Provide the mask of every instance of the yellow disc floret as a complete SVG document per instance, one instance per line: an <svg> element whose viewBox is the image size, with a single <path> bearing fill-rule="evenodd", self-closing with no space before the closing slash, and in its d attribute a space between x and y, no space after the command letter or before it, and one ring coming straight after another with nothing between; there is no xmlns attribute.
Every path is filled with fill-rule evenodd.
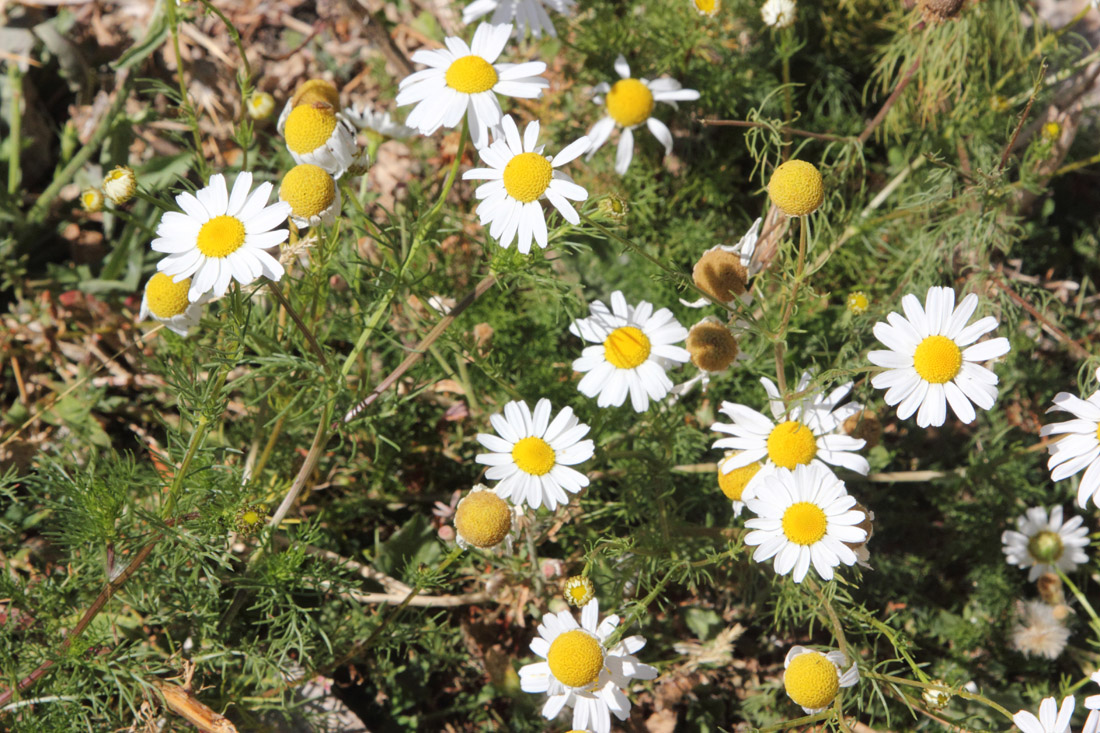
<svg viewBox="0 0 1100 733"><path fill-rule="evenodd" d="M507 503L491 491L473 491L463 498L456 509L454 523L458 534L468 543L479 548L486 549L496 546L506 538L512 527L512 512Z"/></svg>
<svg viewBox="0 0 1100 733"><path fill-rule="evenodd" d="M1033 558L1041 563L1054 563L1060 559L1064 551L1064 546L1060 533L1048 530L1044 530L1037 533L1028 540L1028 552Z"/></svg>
<svg viewBox="0 0 1100 733"><path fill-rule="evenodd" d="M618 123L624 127L631 128L644 122L649 118L654 106L654 99L651 91L644 83L637 79L627 78L616 82L606 96L606 105L609 115Z"/></svg>
<svg viewBox="0 0 1100 733"><path fill-rule="evenodd" d="M828 706L835 697L839 689L839 676L835 664L824 655L817 652L806 652L792 659L784 673L784 687L790 698L797 704L810 709L816 709Z"/></svg>
<svg viewBox="0 0 1100 733"><path fill-rule="evenodd" d="M101 211L104 205L104 196L101 190L97 188L89 187L83 190L80 195L81 206L86 212L93 213Z"/></svg>
<svg viewBox="0 0 1100 733"><path fill-rule="evenodd" d="M564 685L574 688L588 687L596 682L603 668L604 651L598 640L588 632L578 629L573 629L560 634L551 644L546 659L552 675Z"/></svg>
<svg viewBox="0 0 1100 733"><path fill-rule="evenodd" d="M208 257L217 258L225 257L233 253L244 244L246 232L243 223L235 217L226 215L219 215L205 222L200 229L197 239L197 247L202 254Z"/></svg>
<svg viewBox="0 0 1100 733"><path fill-rule="evenodd" d="M610 334L604 342L605 357L609 363L620 369L632 369L642 364L648 359L651 349L651 343L647 336L638 328L631 326L625 326L617 329Z"/></svg>
<svg viewBox="0 0 1100 733"><path fill-rule="evenodd" d="M272 95L266 92L256 91L246 100L246 108L247 112L252 119L259 120L263 120L269 117L273 112L275 108L275 101Z"/></svg>
<svg viewBox="0 0 1100 733"><path fill-rule="evenodd" d="M769 195L773 203L788 216L797 217L809 215L823 204L824 195L823 180L820 172L812 163L799 160L790 160L780 165L774 172L768 186Z"/></svg>
<svg viewBox="0 0 1100 733"><path fill-rule="evenodd" d="M186 278L177 283L172 281L171 277L159 271L148 282L145 289L146 303L151 313L158 319L168 319L179 315L185 312L189 304L188 293L192 279Z"/></svg>
<svg viewBox="0 0 1100 733"><path fill-rule="evenodd" d="M506 165L503 172L503 184L509 196L518 201L528 203L536 200L544 193L551 183L553 172L551 164L545 157L533 152L529 152L514 156Z"/></svg>
<svg viewBox="0 0 1100 733"><path fill-rule="evenodd" d="M565 585L564 594L566 601L571 605L575 607L582 607L590 601L595 595L595 589L591 580L584 576L573 576L568 579Z"/></svg>
<svg viewBox="0 0 1100 733"><path fill-rule="evenodd" d="M691 362L701 369L711 372L719 372L725 370L735 359L739 351L736 339L726 325L716 321L705 320L696 324L690 329L685 345L691 356Z"/></svg>
<svg viewBox="0 0 1100 733"><path fill-rule="evenodd" d="M339 107L339 92L333 84L323 79L311 79L299 85L291 99L291 108L301 105L311 105L317 102L327 103L334 108Z"/></svg>
<svg viewBox="0 0 1100 733"><path fill-rule="evenodd" d="M732 470L727 473L723 472L723 463L718 464L718 485L726 497L734 501L740 501L747 485L763 467L760 462L754 462L742 467Z"/></svg>
<svg viewBox="0 0 1100 733"><path fill-rule="evenodd" d="M782 528L785 535L790 542L801 545L811 545L821 540L827 529L827 518L823 510L813 502L797 502L786 509L782 519Z"/></svg>
<svg viewBox="0 0 1100 733"><path fill-rule="evenodd" d="M848 311L855 315L861 315L866 312L869 306L869 299L863 291L853 291L847 296L846 307Z"/></svg>
<svg viewBox="0 0 1100 733"><path fill-rule="evenodd" d="M292 153L307 154L323 146L331 137L336 127L337 121L333 107L326 103L318 103L294 107L287 117L284 130L287 146Z"/></svg>
<svg viewBox="0 0 1100 733"><path fill-rule="evenodd" d="M515 444L512 450L512 458L520 470L528 474L539 476L549 473L556 463L556 454L552 447L541 438L530 436L522 439Z"/></svg>
<svg viewBox="0 0 1100 733"><path fill-rule="evenodd" d="M498 75L496 70L490 63L480 56L476 55L468 55L456 59L448 68L445 74L446 85L461 93L472 94L489 91L495 86L498 80Z"/></svg>
<svg viewBox="0 0 1100 733"><path fill-rule="evenodd" d="M717 300L726 303L746 292L749 275L747 268L743 265L739 254L725 251L721 247L706 251L694 266L692 276L696 286Z"/></svg>
<svg viewBox="0 0 1100 733"><path fill-rule="evenodd" d="M935 384L942 384L950 381L958 375L962 364L962 353L959 347L950 339L941 335L935 335L924 338L916 349L914 355L914 367L920 377L926 381Z"/></svg>
<svg viewBox="0 0 1100 733"><path fill-rule="evenodd" d="M712 17L720 10L720 0L692 0L694 6L697 12L708 17Z"/></svg>
<svg viewBox="0 0 1100 733"><path fill-rule="evenodd" d="M310 164L300 164L291 169L283 178L279 191L279 198L291 205L293 215L306 219L318 216L333 204L336 193L336 185L331 175L320 167Z"/></svg>
<svg viewBox="0 0 1100 733"><path fill-rule="evenodd" d="M776 426L769 435L766 445L769 457L776 465L792 470L798 465L809 464L816 455L817 450L816 439L812 431L808 427L797 421L787 421Z"/></svg>

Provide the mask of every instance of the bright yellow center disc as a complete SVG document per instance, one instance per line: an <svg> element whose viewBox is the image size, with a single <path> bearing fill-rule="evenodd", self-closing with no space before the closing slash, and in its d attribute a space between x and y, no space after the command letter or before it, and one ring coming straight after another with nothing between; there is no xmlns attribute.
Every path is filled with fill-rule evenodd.
<svg viewBox="0 0 1100 733"><path fill-rule="evenodd" d="M642 364L648 359L651 349L651 344L647 336L638 328L631 326L625 326L617 329L610 334L604 342L605 358L614 366L621 369L632 369Z"/></svg>
<svg viewBox="0 0 1100 733"><path fill-rule="evenodd" d="M797 704L810 709L827 707L835 697L839 689L839 677L835 665L820 652L808 652L795 657L784 672L784 687L790 698Z"/></svg>
<svg viewBox="0 0 1100 733"><path fill-rule="evenodd" d="M339 93L335 86L329 82L321 79L311 79L300 85L295 92L291 100L291 108L301 105L311 105L315 102L325 102L334 108L339 107Z"/></svg>
<svg viewBox="0 0 1100 733"><path fill-rule="evenodd" d="M222 215L211 219L202 225L197 238L197 247L202 254L208 257L217 258L225 257L233 253L243 245L245 240L245 229L243 223L235 217Z"/></svg>
<svg viewBox="0 0 1100 733"><path fill-rule="evenodd" d="M718 485L726 497L734 501L739 501L747 484L752 480L762 467L761 463L756 462L733 470L728 473L723 473L721 462L718 468Z"/></svg>
<svg viewBox="0 0 1100 733"><path fill-rule="evenodd" d="M468 55L457 59L450 65L445 74L446 85L461 93L472 94L489 91L495 86L498 80L498 75L495 69L482 57L475 55Z"/></svg>
<svg viewBox="0 0 1100 733"><path fill-rule="evenodd" d="M823 510L812 502L799 502L790 506L784 513L782 520L782 529L788 540L798 545L811 545L821 540L827 529L827 519Z"/></svg>
<svg viewBox="0 0 1100 733"><path fill-rule="evenodd" d="M582 688L591 685L598 680L604 661L604 651L598 640L588 633L578 628L560 634L551 644L547 658L548 665L555 678L567 687Z"/></svg>
<svg viewBox="0 0 1100 733"><path fill-rule="evenodd" d="M808 464L815 458L817 450L816 439L812 431L800 422L794 421L787 421L776 426L769 435L766 445L769 457L778 466L792 470L798 465Z"/></svg>
<svg viewBox="0 0 1100 733"><path fill-rule="evenodd" d="M921 378L928 382L936 384L942 384L952 380L960 372L962 361L962 354L960 349L950 338L940 335L926 337L917 347L914 354L914 367Z"/></svg>
<svg viewBox="0 0 1100 733"><path fill-rule="evenodd" d="M512 456L518 468L522 471L529 474L539 476L546 474L553 468L556 462L556 454L547 442L538 437L530 436L522 439L516 443L512 450Z"/></svg>
<svg viewBox="0 0 1100 733"><path fill-rule="evenodd" d="M491 491L478 491L469 494L460 502L455 514L455 529L468 543L480 548L491 548L502 542L511 530L512 513L506 502Z"/></svg>
<svg viewBox="0 0 1100 733"><path fill-rule="evenodd" d="M171 277L159 271L148 281L145 291L146 301L150 311L157 318L166 319L183 314L189 305L188 292L190 285L190 278L186 278L177 283L172 281Z"/></svg>
<svg viewBox="0 0 1100 733"><path fill-rule="evenodd" d="M624 127L632 127L642 123L648 119L654 107L654 99L652 93L647 86L638 79L628 78L620 80L614 84L606 97L606 105L609 115L618 123Z"/></svg>
<svg viewBox="0 0 1100 733"><path fill-rule="evenodd" d="M302 164L294 167L284 176L279 192L279 198L291 205L293 214L306 219L319 215L333 203L336 193L335 183L331 175L320 167L310 164Z"/></svg>
<svg viewBox="0 0 1100 733"><path fill-rule="evenodd" d="M823 180L820 172L812 163L799 160L791 160L782 164L774 171L768 186L769 195L773 203L788 216L796 217L805 216L816 210L823 202L824 195Z"/></svg>
<svg viewBox="0 0 1100 733"><path fill-rule="evenodd" d="M307 154L325 145L332 135L337 123L333 108L326 104L303 104L293 108L287 118L284 129L284 134L288 148L294 153L301 155Z"/></svg>
<svg viewBox="0 0 1100 733"><path fill-rule="evenodd" d="M536 200L545 192L552 180L552 167L550 162L544 157L536 153L529 152L514 156L506 165L503 174L503 183L508 194L514 199L524 203L528 203Z"/></svg>

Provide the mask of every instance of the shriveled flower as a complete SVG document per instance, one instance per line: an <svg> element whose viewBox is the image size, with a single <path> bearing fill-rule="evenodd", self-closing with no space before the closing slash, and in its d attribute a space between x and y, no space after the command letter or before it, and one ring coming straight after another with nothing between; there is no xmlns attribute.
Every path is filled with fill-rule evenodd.
<svg viewBox="0 0 1100 733"><path fill-rule="evenodd" d="M114 205L121 205L129 201L135 194L137 190L137 181L135 172L129 166L117 166L103 178L102 189L104 194Z"/></svg>
<svg viewBox="0 0 1100 733"><path fill-rule="evenodd" d="M279 199L291 206L290 218L299 227L308 227L320 224L330 225L334 222L341 207L341 196L339 188L331 174L318 166L310 164L299 164L286 173L279 187Z"/></svg>
<svg viewBox="0 0 1100 733"><path fill-rule="evenodd" d="M571 15L575 7L575 0L475 0L463 9L463 23L470 24L492 12L489 22L494 24L515 23L515 38L520 39L529 33L537 38L544 32L553 37L557 36L556 30L546 10L546 6L565 17Z"/></svg>
<svg viewBox="0 0 1100 733"><path fill-rule="evenodd" d="M759 272L761 265L753 257L758 239L762 219L758 218L736 245L717 245L705 251L693 268L692 277L695 285L716 300L731 306L739 300L747 305L752 302L750 278ZM701 298L691 302L681 299L682 304L695 308L702 308L712 305L712 300Z"/></svg>
<svg viewBox="0 0 1100 733"><path fill-rule="evenodd" d="M872 377L873 387L887 390L884 399L889 406L898 405L898 418L906 419L916 413L918 427L941 426L945 422L947 404L963 423L972 423L976 416L974 405L986 410L991 409L997 397L997 376L980 363L1005 355L1010 349L1009 341L1003 337L975 343L980 337L997 327L997 320L990 315L966 326L978 306L978 296L971 293L955 308L955 291L947 287L930 287L923 307L915 295L909 294L901 299L905 317L893 311L887 317L888 323L879 322L874 325L874 334L889 350L872 351L867 355L870 362L887 370Z"/></svg>
<svg viewBox="0 0 1100 733"><path fill-rule="evenodd" d="M490 420L498 435L479 433L476 440L491 452L477 455L476 462L490 467L486 473L487 479L500 481L495 488L496 494L518 505L526 504L535 510L544 505L551 511L569 502L568 493L576 493L589 484L588 477L571 467L592 458L595 446L591 439L583 440L590 427L578 421L570 407L566 407L551 421L551 402L540 398L532 413L523 400L506 403L502 414L492 414Z"/></svg>
<svg viewBox="0 0 1100 733"><path fill-rule="evenodd" d="M532 242L543 249L548 246L548 235L545 214L541 202L545 197L568 223L576 225L581 219L569 201L585 201L589 194L565 173L554 169L572 161L583 154L588 145L588 138L582 137L568 145L552 158L542 154L544 146L537 143L540 126L538 120L528 123L522 138L511 115L502 117L500 132L492 144L479 150L480 157L489 167L472 169L463 174L463 180L487 180L474 191L480 202L476 211L483 225L489 226L489 233L506 249L515 239L519 252L529 254Z"/></svg>
<svg viewBox="0 0 1100 733"><path fill-rule="evenodd" d="M606 644L619 622L619 617L613 614L600 623L598 601L594 599L582 608L580 625L569 610L544 615L538 630L539 636L532 641L530 647L535 654L545 660L522 667L519 672L521 687L525 692L536 693L546 692L549 696L541 712L546 719L553 719L565 707L573 706L572 724L574 728L591 729L598 733L610 733L610 717L612 713L620 720L627 720L632 705L624 692L633 680L650 680L658 676L655 667L640 663L634 655L646 645L642 636L629 636L610 648Z"/></svg>
<svg viewBox="0 0 1100 733"><path fill-rule="evenodd" d="M577 388L588 397L596 397L598 407L621 406L629 394L635 412L645 412L651 400L659 400L669 393L673 385L665 372L670 366L687 362L691 354L675 344L686 339L687 332L666 307L654 312L651 303L642 300L637 307L629 306L620 290L611 294L611 308L597 300L590 304L590 317L575 320L570 326L570 333L596 345L586 347L579 358L573 362L573 370L585 374Z"/></svg>
<svg viewBox="0 0 1100 733"><path fill-rule="evenodd" d="M595 87L594 104L605 106L607 115L596 123L588 132L591 142L587 158L591 158L606 141L616 127L622 128L616 156L615 171L624 176L632 160L634 143L633 129L644 123L663 146L666 155L671 153L673 141L671 132L665 124L651 115L656 102L666 102L675 107L678 101L695 101L700 96L698 91L683 88L679 81L669 78L662 78L654 80L631 77L630 68L623 55L618 55L614 67L621 79L612 85L602 82Z"/></svg>
<svg viewBox="0 0 1100 733"><path fill-rule="evenodd" d="M761 16L766 25L776 28L785 28L790 26L794 23L796 15L796 3L792 0L767 0L761 9Z"/></svg>
<svg viewBox="0 0 1100 733"><path fill-rule="evenodd" d="M685 344L693 364L703 371L716 373L724 371L732 364L739 354L738 342L729 328L715 317L707 317L693 326L689 331Z"/></svg>
<svg viewBox="0 0 1100 733"><path fill-rule="evenodd" d="M1040 600L1016 603L1019 622L1013 629L1011 636L1013 648L1027 656L1037 656L1053 660L1062 654L1071 633L1053 607Z"/></svg>
<svg viewBox="0 0 1100 733"><path fill-rule="evenodd" d="M256 504L247 504L240 507L234 516L234 528L240 535L251 536L257 534L262 530L267 518L266 511L262 505Z"/></svg>
<svg viewBox="0 0 1100 733"><path fill-rule="evenodd" d="M457 545L465 549L471 546L481 549L491 549L505 542L507 551L511 551L514 534L515 509L486 486L478 484L464 497L460 500L454 514L454 521Z"/></svg>
<svg viewBox="0 0 1100 733"><path fill-rule="evenodd" d="M1083 518L1075 515L1063 523L1063 510L1061 506L1053 506L1048 514L1044 507L1032 507L1016 520L1017 530L1005 530L1002 534L1003 551L1009 564L1023 568L1030 568L1028 580L1035 581L1044 573L1053 573L1055 567L1069 574L1080 564L1086 563L1088 559L1084 549L1089 544L1087 527L1083 526Z"/></svg>
<svg viewBox="0 0 1100 733"><path fill-rule="evenodd" d="M859 680L858 668L840 651L820 652L797 645L790 649L785 659L785 669L783 678L784 688L789 697L808 714L820 712L830 705L840 690L855 685Z"/></svg>
<svg viewBox="0 0 1100 733"><path fill-rule="evenodd" d="M544 62L496 63L512 32L512 24L498 25L483 23L477 27L471 45L457 37L445 37L446 48L434 50L421 49L413 54L412 61L431 67L412 74L401 81L396 101L398 106L416 105L407 117L406 124L429 136L441 127L454 128L467 116L471 138L475 147L482 148L489 143L488 131L501 123L502 112L497 96L520 98L538 98L549 85L548 80L539 76L547 69Z"/></svg>
<svg viewBox="0 0 1100 733"><path fill-rule="evenodd" d="M198 324L201 318L202 306L209 298L209 294L204 294L194 302L189 301L188 294L191 284L190 277L175 283L170 276L158 271L148 281L144 290L138 319L145 321L150 317L164 324L170 330L182 336L186 336L189 330Z"/></svg>
<svg viewBox="0 0 1100 733"><path fill-rule="evenodd" d="M81 193L79 198L82 208L89 213L96 213L103 209L105 198L101 190L93 187L86 187Z"/></svg>
<svg viewBox="0 0 1100 733"><path fill-rule="evenodd" d="M1022 710L1013 715L1013 720L1017 727L1024 733L1069 733L1073 711L1075 706L1075 699L1071 696L1067 696L1063 700L1059 709L1055 697L1050 697L1043 699L1040 705L1038 718L1030 712Z"/></svg>
<svg viewBox="0 0 1100 733"><path fill-rule="evenodd" d="M1084 470L1078 489L1077 502L1083 509L1091 496L1095 505L1100 506L1100 389L1084 399L1067 392L1059 392L1053 399L1054 404L1047 412L1063 411L1072 414L1075 419L1043 426L1040 431L1041 436L1061 435L1065 436L1048 445L1050 457L1047 463L1053 481L1061 481ZM1100 368L1096 373L1096 378L1100 381Z"/></svg>
<svg viewBox="0 0 1100 733"><path fill-rule="evenodd" d="M753 555L754 562L765 562L773 557L776 574L785 575L789 573L796 584L803 581L811 565L823 580L831 580L836 565L854 565L858 558L846 543L857 543L865 540L868 533L858 525L865 520L865 513L853 510L857 500L847 494L844 484L828 469L820 465L800 466L793 472L781 467L764 479L762 488L745 501L748 509L758 516L746 521L745 526L751 530L744 538L745 545L757 547Z"/></svg>

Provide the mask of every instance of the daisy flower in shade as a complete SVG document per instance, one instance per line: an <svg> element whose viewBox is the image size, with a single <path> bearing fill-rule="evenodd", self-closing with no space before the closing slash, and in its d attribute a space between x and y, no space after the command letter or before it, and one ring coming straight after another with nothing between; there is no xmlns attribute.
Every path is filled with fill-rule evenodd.
<svg viewBox="0 0 1100 733"><path fill-rule="evenodd" d="M666 307L653 313L653 305L641 300L636 308L628 305L621 291L614 291L611 296L611 309L598 300L590 304L590 317L574 320L569 329L571 333L595 345L586 347L579 358L573 362L573 370L586 374L577 386L587 397L597 397L598 407L621 406L629 393L634 411L645 412L651 400L661 400L674 386L664 371L669 367L687 362L691 357L687 349L673 345L684 340L689 334Z"/></svg>
<svg viewBox="0 0 1100 733"><path fill-rule="evenodd" d="M201 318L202 306L209 298L206 293L193 303L188 300L188 293L191 283L189 277L175 283L169 275L159 272L153 275L145 286L140 310L139 319L143 321L151 317L164 324L170 330L182 336L186 336L190 328L197 326Z"/></svg>
<svg viewBox="0 0 1100 733"><path fill-rule="evenodd" d="M566 407L551 421L551 402L545 398L539 400L532 414L524 401L513 401L504 406L503 414L494 414L489 418L497 434L477 434L477 441L491 452L477 455L476 462L490 467L485 474L489 480L500 480L495 489L496 494L518 505L526 504L535 510L544 505L551 511L570 502L567 492L575 494L590 483L585 475L570 467L590 459L595 451L592 439L582 440L590 428L575 417L571 408Z"/></svg>
<svg viewBox="0 0 1100 733"><path fill-rule="evenodd" d="M1053 660L1059 657L1063 652L1071 634L1065 623L1069 608L1061 604L1053 606L1042 600L1017 601L1017 624L1012 628L1011 639L1013 649L1029 656L1035 656Z"/></svg>
<svg viewBox="0 0 1100 733"><path fill-rule="evenodd" d="M1048 445L1049 456L1048 465L1053 481L1060 481L1085 470L1078 488L1078 505L1085 507L1091 495L1095 504L1100 505L1100 434L1100 391L1095 391L1088 398L1082 399L1070 393L1060 392L1054 398L1054 404L1047 412L1063 411L1072 414L1075 419L1042 427L1040 436L1060 435L1064 437ZM1095 375L1100 381L1100 369Z"/></svg>
<svg viewBox="0 0 1100 733"><path fill-rule="evenodd" d="M761 8L761 16L766 25L776 28L784 28L788 27L794 23L796 15L796 3L792 0L767 0Z"/></svg>
<svg viewBox="0 0 1100 733"><path fill-rule="evenodd" d="M733 436L714 441L713 448L738 450L738 455L725 458L720 469L728 473L763 460L763 466L746 486L743 501L753 496L761 482L778 468L793 469L801 465L812 465L827 469L826 464L843 467L864 475L869 472L869 464L865 458L854 452L865 446L865 440L846 435L842 429L844 421L862 411L862 405L854 402L840 404L847 396L853 385L850 381L827 394L821 389L809 389L813 374L806 372L801 377L795 391L805 393L803 398L786 407L776 385L766 378L760 379L768 395L770 408L774 421L763 414L743 404L723 402L719 411L732 419L733 423L714 423L710 429Z"/></svg>
<svg viewBox="0 0 1100 733"><path fill-rule="evenodd" d="M731 306L740 300L747 305L752 301L749 282L750 277L758 273L761 267L760 263L753 259L762 219L758 218L736 245L717 245L705 251L693 268L692 276L695 285L718 301ZM681 303L691 308L702 308L713 304L711 300L701 298L691 302L681 299Z"/></svg>
<svg viewBox="0 0 1100 733"><path fill-rule="evenodd" d="M625 174L632 160L634 143L633 129L644 123L664 147L666 155L671 153L673 141L672 134L665 124L651 115L656 102L666 102L675 106L677 101L695 101L701 95L695 90L682 88L681 83L668 77L652 80L641 78L632 78L629 66L624 57L620 54L615 61L614 68L621 78L613 86L603 81L594 88L596 95L592 101L606 107L607 115L595 124L588 132L591 142L588 159L607 141L611 133L617 126L622 128L616 156L615 171L621 175Z"/></svg>
<svg viewBox="0 0 1100 733"><path fill-rule="evenodd" d="M538 120L527 124L522 141L517 126L510 115L504 115L501 122L502 132L492 144L479 150L480 158L490 167L471 169L462 175L464 180L488 180L476 189L475 195L481 202L476 209L482 224L490 227L490 234L506 249L518 235L517 249L524 254L530 253L532 239L541 248L547 247L547 230L544 212L540 200L545 197L570 224L579 224L579 216L567 199L584 202L589 194L566 174L553 168L572 161L584 153L589 143L588 138L583 136L567 146L553 158L542 155L544 146L537 144L540 126Z"/></svg>
<svg viewBox="0 0 1100 733"><path fill-rule="evenodd" d="M658 675L654 667L640 663L634 654L645 646L645 639L640 636L627 637L611 648L605 642L614 632L620 620L616 615L609 616L600 624L598 602L594 598L582 608L580 625L568 610L544 615L538 630L539 636L532 641L530 647L535 654L545 660L522 667L519 672L522 690L533 693L545 692L550 695L541 712L545 718L552 719L565 707L573 706L573 728L591 729L599 733L609 733L611 712L620 720L627 720L632 705L623 690L633 679L652 680Z"/></svg>
<svg viewBox="0 0 1100 733"><path fill-rule="evenodd" d="M288 150L296 163L316 165L338 178L356 162L359 151L352 126L332 105L326 102L316 102L312 104L300 104L292 109L286 119L283 133Z"/></svg>
<svg viewBox="0 0 1100 733"><path fill-rule="evenodd" d="M231 194L221 173L213 175L206 186L193 195L186 192L177 195L175 201L184 212L165 212L157 228L158 237L151 242L152 250L168 254L158 264L158 269L178 282L186 278L192 278L188 298L193 302L212 289L216 296L223 296L233 278L245 286L262 275L277 282L285 272L278 260L265 251L285 241L289 233L287 229L276 229L290 214L290 205L282 201L267 205L273 186L270 182L261 183L251 194L252 173L242 172L237 176Z"/></svg>
<svg viewBox="0 0 1100 733"><path fill-rule="evenodd" d="M887 317L888 323L879 322L874 325L874 334L889 350L869 351L868 358L871 363L887 369L871 378L873 387L887 390L884 399L889 406L898 405L898 418L906 419L916 412L918 427L941 426L945 422L947 404L962 422L971 423L975 418L974 405L989 410L997 398L997 376L979 363L1002 356L1010 351L1009 341L1003 337L975 343L980 337L996 328L998 321L990 315L967 326L978 305L978 296L969 293L956 308L954 291L947 287L930 287L923 308L916 295L908 294L901 299L905 317L893 311Z"/></svg>
<svg viewBox="0 0 1100 733"><path fill-rule="evenodd" d="M515 23L515 37L519 39L526 35L528 31L537 38L545 31L548 35L556 37L556 30L546 10L546 6L563 16L571 15L575 5L575 0L475 0L463 9L463 22L469 24L492 12L491 24Z"/></svg>
<svg viewBox="0 0 1100 733"><path fill-rule="evenodd" d="M841 688L851 687L859 681L858 667L853 662L845 672L842 668L850 662L840 650L823 653L796 645L790 649L785 659L784 688L790 698L808 714L814 714L823 710L830 705Z"/></svg>
<svg viewBox="0 0 1100 733"><path fill-rule="evenodd" d="M851 565L856 563L857 557L846 543L858 543L866 539L867 533L860 525L867 517L862 511L853 510L857 500L847 494L844 484L827 468L821 465L797 466L793 472L783 468L764 478L762 487L752 497L745 500L748 509L758 516L745 522L746 528L752 530L745 536L745 545L757 547L753 555L753 561L763 562L773 558L775 571L782 576L791 573L796 584L803 581L811 564L823 580L832 580L834 567L840 564Z"/></svg>
<svg viewBox="0 0 1100 733"><path fill-rule="evenodd" d="M1002 534L1003 551L1009 564L1023 568L1030 568L1028 580L1033 581L1046 572L1054 572L1055 567L1067 573L1074 571L1078 564L1087 562L1087 556L1083 548L1089 546L1088 531L1080 516L1075 516L1063 523L1063 511L1061 506L1054 506L1049 515L1044 507L1032 507L1016 520L1017 530L1005 530Z"/></svg>
<svg viewBox="0 0 1100 733"><path fill-rule="evenodd" d="M539 75L547 69L544 62L508 63L495 63L511 34L512 26L484 24L478 26L470 45L458 37L446 37L446 49L420 50L413 54L412 60L431 67L412 74L401 81L396 101L398 106L416 104L405 123L428 136L441 127L454 128L467 112L471 139L478 149L488 144L488 129L500 124L502 112L496 95L519 98L537 98L550 83Z"/></svg>
<svg viewBox="0 0 1100 733"><path fill-rule="evenodd" d="M1038 718L1030 712L1021 710L1013 716L1013 720L1017 727L1025 733L1068 733L1070 729L1071 719L1075 704L1075 699L1071 696L1067 696L1063 700L1059 709L1054 697L1045 698L1040 705Z"/></svg>

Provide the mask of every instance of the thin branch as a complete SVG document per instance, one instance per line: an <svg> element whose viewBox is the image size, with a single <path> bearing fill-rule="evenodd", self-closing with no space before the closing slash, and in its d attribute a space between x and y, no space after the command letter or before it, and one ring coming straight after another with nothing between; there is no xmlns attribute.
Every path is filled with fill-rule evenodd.
<svg viewBox="0 0 1100 733"><path fill-rule="evenodd" d="M1085 359L1091 356L1090 352L1067 334L1052 321L1041 313L1028 301L1016 292L997 276L990 277L990 282L1007 294L1012 301L1024 309L1034 318L1057 340L1067 346L1076 359Z"/></svg>
<svg viewBox="0 0 1100 733"><path fill-rule="evenodd" d="M784 125L772 125L767 123L741 120L728 120L707 118L698 120L702 125L717 126L724 126L750 128L757 128L776 129L781 132L797 136L830 141L853 141L857 139L850 136L844 136L826 133L820 133L794 128Z"/></svg>
<svg viewBox="0 0 1100 733"><path fill-rule="evenodd" d="M911 81L916 72L919 67L920 61L919 57L913 63L875 116L868 124L858 138L861 143L865 143L884 119L901 94Z"/></svg>

